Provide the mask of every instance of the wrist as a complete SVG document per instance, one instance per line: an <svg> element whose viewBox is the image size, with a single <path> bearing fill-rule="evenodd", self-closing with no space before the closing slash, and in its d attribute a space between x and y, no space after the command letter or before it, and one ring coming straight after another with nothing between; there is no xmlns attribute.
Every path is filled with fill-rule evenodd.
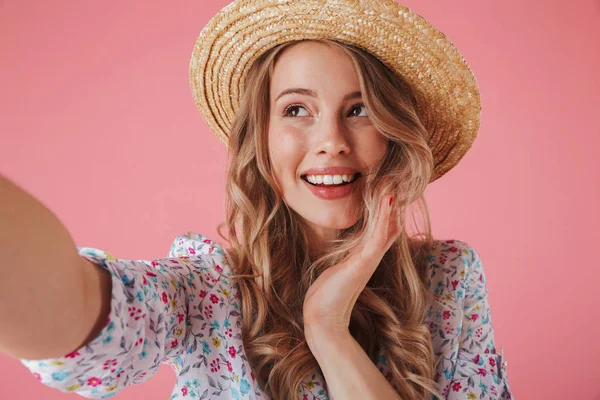
<svg viewBox="0 0 600 400"><path fill-rule="evenodd" d="M342 337L346 335L350 335L350 331L346 328L340 327L327 327L320 325L312 325L304 324L304 330L305 338L309 347L311 350L319 344L334 342Z"/></svg>

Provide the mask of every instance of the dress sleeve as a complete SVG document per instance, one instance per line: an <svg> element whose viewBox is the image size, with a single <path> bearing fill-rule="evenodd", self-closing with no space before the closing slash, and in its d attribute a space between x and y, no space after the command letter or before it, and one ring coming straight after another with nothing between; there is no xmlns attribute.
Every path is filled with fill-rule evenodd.
<svg viewBox="0 0 600 400"><path fill-rule="evenodd" d="M514 399L508 383L507 370L507 363L504 359L503 348L497 353L496 349L484 269L477 251L464 242L455 241L454 246L455 250L463 253L461 276L465 276L464 281L464 304L462 313L462 325L458 331L459 342L447 353L443 355L442 360L438 367L438 377L442 383L440 388L446 400L495 399Z"/></svg>
<svg viewBox="0 0 600 400"><path fill-rule="evenodd" d="M161 363L171 363L186 350L186 339L189 335L190 322L188 316L195 296L203 290L209 291L220 276L221 267L216 268L207 252L193 257L181 257L151 260L131 260L117 259L105 251L86 247L77 247L79 255L109 271L112 283L110 314L102 330L94 340L59 358L36 360L20 359L21 363L26 366L41 383L64 392L76 393L84 397L100 399L111 397L129 385L143 383L155 374Z"/></svg>

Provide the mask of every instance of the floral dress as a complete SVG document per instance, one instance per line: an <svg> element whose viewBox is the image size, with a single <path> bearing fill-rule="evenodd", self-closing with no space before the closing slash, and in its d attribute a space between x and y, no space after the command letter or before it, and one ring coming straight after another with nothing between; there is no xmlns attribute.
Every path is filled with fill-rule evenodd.
<svg viewBox="0 0 600 400"><path fill-rule="evenodd" d="M176 380L170 399L271 399L260 388L245 354L241 336L241 313L239 292L228 278L232 274L225 249L202 234L189 233L176 237L167 258L151 260L135 260L117 259L105 251L86 247L77 247L81 256L109 271L112 278L111 310L105 326L94 340L62 357L38 360L20 360L42 384L88 398L103 399L113 397L130 385L143 383L152 377L162 363L169 364L175 372ZM428 307L426 318L438 364L435 378L445 399L513 399L508 383L507 371L502 348L499 355L496 351L484 271L477 252L466 243L457 240L437 241L434 250L429 256L429 285L435 299ZM319 370L304 379L297 395L298 400L328 399L326 383ZM375 364L389 380L390 372L386 358L381 353Z"/></svg>

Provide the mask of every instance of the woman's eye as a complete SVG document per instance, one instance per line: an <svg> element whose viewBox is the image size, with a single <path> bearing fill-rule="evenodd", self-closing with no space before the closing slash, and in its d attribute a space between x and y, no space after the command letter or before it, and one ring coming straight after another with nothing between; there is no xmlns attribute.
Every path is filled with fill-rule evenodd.
<svg viewBox="0 0 600 400"><path fill-rule="evenodd" d="M359 111L361 107L364 108L365 114L361 116L368 116L366 114L366 106L363 104L357 104L352 108L351 113L352 116L360 116L362 115L356 115L354 111L358 109Z"/></svg>
<svg viewBox="0 0 600 400"><path fill-rule="evenodd" d="M289 105L284 111L284 116L287 117L296 117L300 115L290 115L292 110L304 109L304 107L299 105Z"/></svg>

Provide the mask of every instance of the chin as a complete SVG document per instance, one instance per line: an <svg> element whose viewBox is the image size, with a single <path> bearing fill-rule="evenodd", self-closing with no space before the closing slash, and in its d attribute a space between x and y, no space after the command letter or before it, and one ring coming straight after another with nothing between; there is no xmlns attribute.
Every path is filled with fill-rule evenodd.
<svg viewBox="0 0 600 400"><path fill-rule="evenodd" d="M312 218L304 218L314 226L320 229L331 230L339 230L346 229L354 225L358 220L358 218L348 218L350 217L341 218L337 215L332 214L329 218L323 218L323 216Z"/></svg>

